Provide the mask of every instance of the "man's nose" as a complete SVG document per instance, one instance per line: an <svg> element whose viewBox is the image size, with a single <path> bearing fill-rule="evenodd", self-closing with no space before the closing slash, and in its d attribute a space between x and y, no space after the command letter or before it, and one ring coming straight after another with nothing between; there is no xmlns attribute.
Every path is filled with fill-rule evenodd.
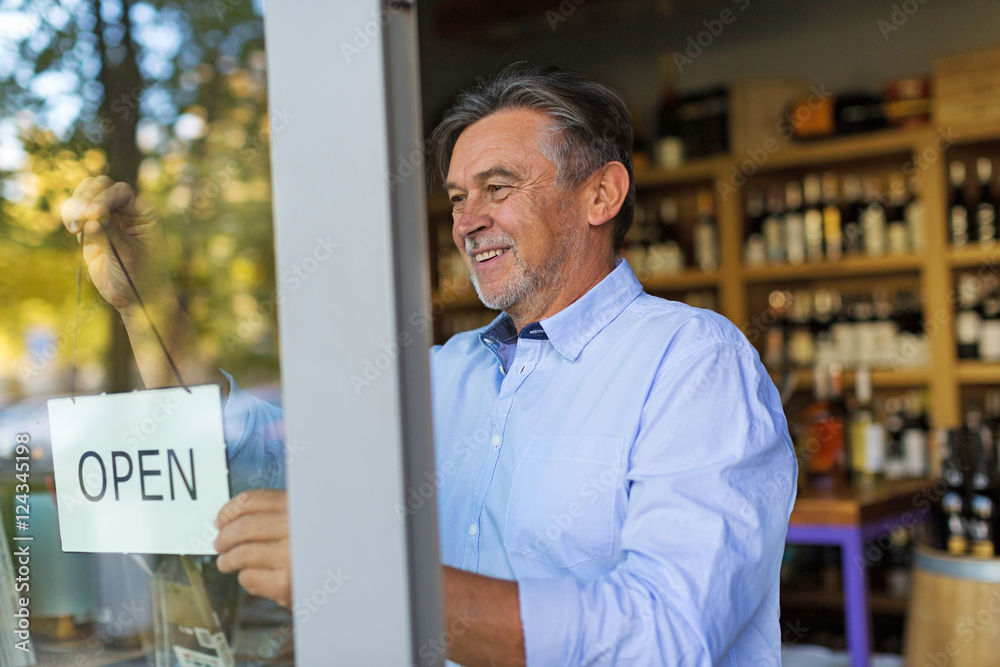
<svg viewBox="0 0 1000 667"><path fill-rule="evenodd" d="M464 238L476 233L487 228L492 225L492 220L488 214L488 208L482 200L476 197L469 196L464 203L462 211L456 220L454 226L454 231L456 235Z"/></svg>

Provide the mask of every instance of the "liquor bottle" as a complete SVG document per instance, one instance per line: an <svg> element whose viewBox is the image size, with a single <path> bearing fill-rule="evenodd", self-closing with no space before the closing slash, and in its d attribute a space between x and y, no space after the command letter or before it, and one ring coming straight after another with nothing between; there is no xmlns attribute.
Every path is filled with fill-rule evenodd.
<svg viewBox="0 0 1000 667"><path fill-rule="evenodd" d="M666 197L659 201L655 239L649 246L647 261L648 268L651 276L655 278L659 278L680 273L684 267L684 255L678 241L678 210L676 201L672 198Z"/></svg>
<svg viewBox="0 0 1000 667"><path fill-rule="evenodd" d="M832 338L832 327L835 309L839 307L839 293L826 289L818 289L813 295L813 312L811 322L811 328L815 349L815 359L828 363L834 363L841 367L840 361L836 357L836 352Z"/></svg>
<svg viewBox="0 0 1000 667"><path fill-rule="evenodd" d="M850 439L849 420L849 414L844 395L842 367L836 363L830 363L828 367L830 379L830 394L829 409L834 424L839 426L842 440L838 454L837 465L837 472L841 480L850 483L852 472L854 468Z"/></svg>
<svg viewBox="0 0 1000 667"><path fill-rule="evenodd" d="M974 557L985 558L993 558L996 554L997 527L996 522L1000 497L998 493L997 472L994 457L992 437L988 428L984 423L977 436L970 441L972 459L971 484L969 503L968 529L971 553Z"/></svg>
<svg viewBox="0 0 1000 667"><path fill-rule="evenodd" d="M926 221L926 205L922 196L921 183L918 179L912 179L910 188L911 198L905 207L904 216L907 225L911 248L914 253L923 253L927 246Z"/></svg>
<svg viewBox="0 0 1000 667"><path fill-rule="evenodd" d="M920 392L912 392L908 398L903 432L901 436L904 471L905 476L913 478L922 478L927 475L928 441L929 424L924 407L924 403Z"/></svg>
<svg viewBox="0 0 1000 667"><path fill-rule="evenodd" d="M965 515L965 475L966 465L965 446L967 442L968 424L968 414L966 420L966 429L949 429L942 443L942 477L945 487L940 503L939 531L941 536L939 546L954 555L964 555L968 547L968 536Z"/></svg>
<svg viewBox="0 0 1000 667"><path fill-rule="evenodd" d="M843 252L843 232L841 210L838 204L838 178L836 172L825 172L822 177L822 193L823 241L826 259L835 261L841 259Z"/></svg>
<svg viewBox="0 0 1000 667"><path fill-rule="evenodd" d="M853 174L846 174L843 181L843 197L841 205L841 215L844 234L844 254L849 255L858 255L864 253L864 229L862 225L862 215L864 208L862 204L862 190L860 178Z"/></svg>
<svg viewBox="0 0 1000 667"><path fill-rule="evenodd" d="M897 294L894 318L896 322L897 330L895 349L895 357L898 361L899 365L911 367L925 367L929 362L926 332L923 327L922 310L919 296L912 292L902 291Z"/></svg>
<svg viewBox="0 0 1000 667"><path fill-rule="evenodd" d="M785 194L786 211L785 216L785 244L787 261L791 264L800 264L804 262L806 255L806 242L804 218L802 207L802 194L801 187L797 181L791 181L786 185Z"/></svg>
<svg viewBox="0 0 1000 667"><path fill-rule="evenodd" d="M767 200L767 216L763 223L763 231L768 264L779 264L784 262L786 258L785 243L785 222L783 213L784 203L783 194L779 188L773 188L768 191Z"/></svg>
<svg viewBox="0 0 1000 667"><path fill-rule="evenodd" d="M698 219L694 228L694 252L696 264L702 271L709 272L717 269L719 260L718 245L718 235L716 222L714 214L714 202L710 190L700 190L697 194L697 203Z"/></svg>
<svg viewBox="0 0 1000 667"><path fill-rule="evenodd" d="M861 221L864 237L864 253L870 257L880 257L886 254L886 216L884 208L879 201L880 183L877 178L871 177L864 182L864 196L865 208L861 217Z"/></svg>
<svg viewBox="0 0 1000 667"><path fill-rule="evenodd" d="M870 361L878 360L883 365L889 360L893 358L898 330L895 321L893 320L892 303L886 289L875 289L872 296L873 313L874 317L871 324L873 341L873 352Z"/></svg>
<svg viewBox="0 0 1000 667"><path fill-rule="evenodd" d="M853 338L855 345L855 358L857 363L872 366L878 365L884 361L878 357L876 350L877 340L877 330L873 315L873 305L865 296L859 296L853 305L853 325L854 333Z"/></svg>
<svg viewBox="0 0 1000 667"><path fill-rule="evenodd" d="M979 158L976 162L976 168L979 186L979 199L976 210L977 235L980 244L984 246L994 246L997 240L996 209L992 194L992 186L993 168L992 161L988 158Z"/></svg>
<svg viewBox="0 0 1000 667"><path fill-rule="evenodd" d="M982 316L979 335L978 355L981 360L991 362L1000 362L1000 294L996 285L993 285L982 302Z"/></svg>
<svg viewBox="0 0 1000 667"><path fill-rule="evenodd" d="M959 279L958 297L959 303L959 309L956 318L956 337L958 348L957 353L958 359L971 360L979 359L979 341L981 330L982 320L979 308L979 284L975 276L970 274L962 274Z"/></svg>
<svg viewBox="0 0 1000 667"><path fill-rule="evenodd" d="M952 246L958 247L965 246L972 240L969 211L964 191L966 176L966 168L964 163L956 160L949 165L949 178L951 186L951 192L949 206L949 228Z"/></svg>
<svg viewBox="0 0 1000 667"><path fill-rule="evenodd" d="M767 261L766 243L764 235L765 205L763 192L759 190L752 190L747 194L746 211L747 224L749 232L744 247L744 263L749 267L759 267L765 265Z"/></svg>
<svg viewBox="0 0 1000 667"><path fill-rule="evenodd" d="M853 303L850 297L839 294L836 300L840 303L834 310L834 314L830 329L832 342L834 350L834 360L847 368L852 368L857 364L856 351L857 347L854 336L854 323L852 319L852 309Z"/></svg>
<svg viewBox="0 0 1000 667"><path fill-rule="evenodd" d="M910 250L909 228L904 217L907 201L908 192L903 177L899 174L892 177L889 182L889 196L886 210L888 253L894 255L907 254Z"/></svg>
<svg viewBox="0 0 1000 667"><path fill-rule="evenodd" d="M786 363L788 330L789 326L788 319L788 311L790 307L791 295L783 290L776 290L771 292L768 298L769 305L775 316L775 322L767 328L765 340L764 365L770 370L782 369Z"/></svg>
<svg viewBox="0 0 1000 667"><path fill-rule="evenodd" d="M823 239L824 234L821 201L822 195L821 180L818 174L810 173L805 176L803 184L803 197L805 204L803 212L803 218L806 258L811 262L821 262L824 256Z"/></svg>
<svg viewBox="0 0 1000 667"><path fill-rule="evenodd" d="M656 139L654 145L654 161L658 167L668 169L677 167L684 161L685 155L682 133L682 123L678 113L678 103L675 86L677 74L676 65L665 53L661 61L661 95L657 111Z"/></svg>
<svg viewBox="0 0 1000 667"><path fill-rule="evenodd" d="M815 340L811 323L812 299L809 290L798 290L793 293L789 313L789 326L787 342L787 360L792 367L803 368L811 367L816 359L815 348Z"/></svg>
<svg viewBox="0 0 1000 667"><path fill-rule="evenodd" d="M855 373L855 387L858 406L851 419L850 436L854 481L864 486L870 485L884 476L885 442L885 434L883 426L875 420L871 405L872 397L871 373L867 366L859 366Z"/></svg>
<svg viewBox="0 0 1000 667"><path fill-rule="evenodd" d="M905 399L898 397L890 397L885 403L887 439L885 465L885 478L891 480L897 480L906 477L903 441L903 432L905 428Z"/></svg>
<svg viewBox="0 0 1000 667"><path fill-rule="evenodd" d="M842 480L845 442L845 423L831 408L830 399L830 367L817 364L814 371L814 400L796 416L796 431L799 437L799 445L804 457L808 482L813 486L827 488L832 487Z"/></svg>

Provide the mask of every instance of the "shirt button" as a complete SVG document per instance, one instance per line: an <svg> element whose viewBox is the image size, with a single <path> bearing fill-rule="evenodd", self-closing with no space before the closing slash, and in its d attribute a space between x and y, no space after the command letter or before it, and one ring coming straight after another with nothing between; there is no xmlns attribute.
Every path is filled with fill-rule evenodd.
<svg viewBox="0 0 1000 667"><path fill-rule="evenodd" d="M478 533L478 528L477 524L473 523L474 524L471 524L468 531L470 536L474 536Z"/></svg>
<svg viewBox="0 0 1000 667"><path fill-rule="evenodd" d="M501 440L500 436L498 434L494 434L491 441L494 447L499 447Z"/></svg>

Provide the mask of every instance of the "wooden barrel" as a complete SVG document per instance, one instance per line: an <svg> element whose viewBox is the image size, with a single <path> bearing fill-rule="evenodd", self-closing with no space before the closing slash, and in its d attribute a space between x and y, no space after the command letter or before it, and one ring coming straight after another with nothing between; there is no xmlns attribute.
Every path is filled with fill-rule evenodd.
<svg viewBox="0 0 1000 667"><path fill-rule="evenodd" d="M1000 667L1000 558L982 559L954 556L924 547L918 547L914 554L912 595L908 612L905 643L906 666L911 667Z"/></svg>

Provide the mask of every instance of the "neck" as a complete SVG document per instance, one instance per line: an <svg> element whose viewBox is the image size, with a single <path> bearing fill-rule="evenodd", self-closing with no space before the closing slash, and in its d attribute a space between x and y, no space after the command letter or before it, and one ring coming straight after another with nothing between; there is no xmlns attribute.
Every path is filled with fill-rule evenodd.
<svg viewBox="0 0 1000 667"><path fill-rule="evenodd" d="M537 293L531 298L513 305L505 311L511 318L518 333L529 324L552 316L568 307L588 292L610 274L614 268L614 258L606 263L591 263L586 269L580 268L574 275L566 276L560 281L566 287L543 302L539 299L541 295Z"/></svg>

